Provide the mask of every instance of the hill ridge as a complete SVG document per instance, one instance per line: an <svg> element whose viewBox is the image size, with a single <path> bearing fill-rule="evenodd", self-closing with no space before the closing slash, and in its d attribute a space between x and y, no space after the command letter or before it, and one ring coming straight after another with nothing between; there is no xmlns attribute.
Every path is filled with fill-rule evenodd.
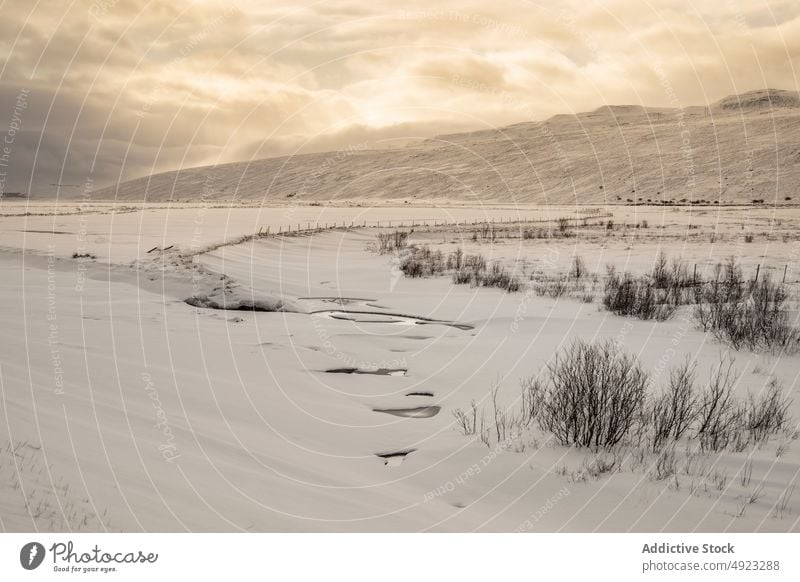
<svg viewBox="0 0 800 582"><path fill-rule="evenodd" d="M800 98L795 91L764 89L726 97L709 105L681 109L651 108L638 105L607 105L588 112L555 115L541 122L522 122L499 128L438 136L403 148L313 153L174 170L136 179L96 191L94 199L130 201L244 201L296 204L342 202L366 204L392 202L527 203L550 204L688 201L739 203L759 199L784 202L800 193Z"/></svg>

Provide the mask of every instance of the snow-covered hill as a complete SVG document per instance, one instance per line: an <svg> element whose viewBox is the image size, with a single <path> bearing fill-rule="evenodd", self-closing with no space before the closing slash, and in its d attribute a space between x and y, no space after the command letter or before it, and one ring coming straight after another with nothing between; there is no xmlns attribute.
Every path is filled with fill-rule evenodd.
<svg viewBox="0 0 800 582"><path fill-rule="evenodd" d="M400 149L352 149L178 170L130 181L95 192L94 199L137 201L241 201L294 204L354 202L368 204L426 201L476 203L513 202L546 204L651 202L691 200L726 203L763 199L768 203L784 203L796 197L800 174L800 99L797 92L770 89L729 96L710 106L675 109L634 106L606 106L589 113L555 116L543 122L531 122L461 134L445 135Z"/></svg>

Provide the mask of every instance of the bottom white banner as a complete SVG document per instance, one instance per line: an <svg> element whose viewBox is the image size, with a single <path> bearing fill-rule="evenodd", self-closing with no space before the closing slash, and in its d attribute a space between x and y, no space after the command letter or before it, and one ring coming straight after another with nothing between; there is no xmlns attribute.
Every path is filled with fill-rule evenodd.
<svg viewBox="0 0 800 582"><path fill-rule="evenodd" d="M201 580L317 580L375 581L444 580L573 580L586 579L639 580L736 580L741 579L800 580L799 534L37 534L0 534L0 580L88 579L93 580L163 580L197 575Z"/></svg>

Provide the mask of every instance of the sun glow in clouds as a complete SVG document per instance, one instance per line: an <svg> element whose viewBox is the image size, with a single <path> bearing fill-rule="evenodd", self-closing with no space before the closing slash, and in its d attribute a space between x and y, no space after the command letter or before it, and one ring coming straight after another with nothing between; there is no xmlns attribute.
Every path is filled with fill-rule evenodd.
<svg viewBox="0 0 800 582"><path fill-rule="evenodd" d="M4 5L3 36L12 41L4 51L8 61L0 79L0 103L7 112L21 86L31 88L31 107L14 148L15 172L7 177L7 190L26 189L33 173L34 188L47 188L61 175L64 183L83 182L77 169L96 154L95 174L99 188L118 179L176 167L330 149L400 134L416 137L509 124L566 112L591 110L605 104L689 105L710 102L726 95L764 87L796 88L795 72L800 64L800 5L793 1L746 0L705 6L683 0L660 0L645 4L611 0L589 3L572 0L555 7L510 0L495 2L447 2L433 7L419 0L404 4L359 1L296 3L153 1L84 0L68 5L51 0L35 4L14 0Z"/></svg>

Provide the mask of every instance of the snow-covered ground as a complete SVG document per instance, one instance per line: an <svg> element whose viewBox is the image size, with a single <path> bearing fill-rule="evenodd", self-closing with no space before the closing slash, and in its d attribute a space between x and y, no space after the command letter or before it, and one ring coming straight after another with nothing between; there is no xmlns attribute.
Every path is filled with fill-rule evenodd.
<svg viewBox="0 0 800 582"><path fill-rule="evenodd" d="M0 218L0 318L3 322L0 367L0 526L6 530L503 531L798 531L800 498L792 489L800 470L800 445L787 433L752 451L690 454L679 448L679 472L664 481L652 478L655 455L639 457L633 449L619 450L620 470L598 471L597 452L562 447L538 430L489 446L455 429L453 410L489 405L489 388L498 383L501 406L513 406L520 395L519 379L537 374L557 350L578 338L593 341L611 339L639 358L659 389L667 379L665 371L688 355L697 360L700 383L728 349L697 329L682 312L663 324L618 317L599 309L599 294L592 303L452 285L449 277L409 280L398 269L398 257L371 252L378 229L331 230L307 236L269 237L213 248L264 228L314 221L405 220L478 220L513 216L515 210L476 208L225 208L183 207L57 216L8 216ZM759 265L796 284L796 209L782 209L779 225L768 210L614 208L615 230L591 226L569 239L471 239L476 227L416 227L410 241L450 251L459 246L545 277L566 272L575 253L602 279L606 263L637 272L648 270L660 249L703 267L735 253L747 270ZM774 377L791 393L794 422L800 419L797 376L800 357L736 352L737 394L757 393ZM189 296L241 301L280 301L281 312L232 311L189 306ZM575 214L575 209L526 209L518 214L535 219ZM80 248L97 259L70 259ZM741 241L743 231L755 234L751 244ZM172 249L147 254L153 246Z"/></svg>
<svg viewBox="0 0 800 582"><path fill-rule="evenodd" d="M154 248L172 247L183 252L197 252L215 244L230 242L259 231L274 233L337 225L400 226L416 222L434 224L474 221L549 220L562 215L583 216L586 210L573 207L500 206L464 207L459 205L434 207L408 206L395 207L325 206L292 205L263 207L232 204L149 204L127 205L104 203L84 203L80 204L43 202L20 203L4 201L0 207L0 248L12 248L41 253L53 252L66 258L75 252L92 254L104 262L125 263L146 257L148 251Z"/></svg>

